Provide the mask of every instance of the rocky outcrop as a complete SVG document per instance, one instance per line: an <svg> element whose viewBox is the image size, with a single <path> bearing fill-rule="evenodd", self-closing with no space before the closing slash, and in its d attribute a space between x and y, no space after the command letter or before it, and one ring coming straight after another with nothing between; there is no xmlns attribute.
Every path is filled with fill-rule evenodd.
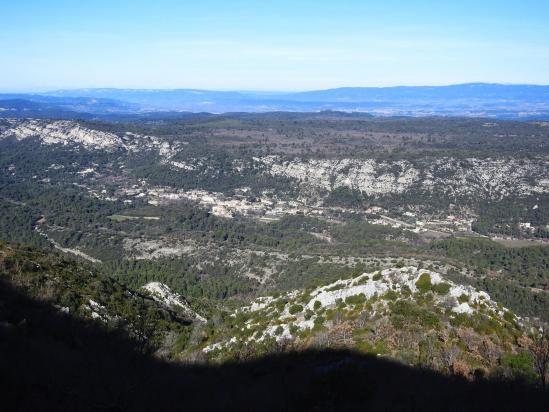
<svg viewBox="0 0 549 412"><path fill-rule="evenodd" d="M10 126L0 134L0 139L6 138L12 136L19 140L35 137L39 139L44 144L64 144L62 145L75 144L82 145L91 149L113 149L123 145L122 140L116 135L112 133L99 131L87 128L74 121L48 121L29 119L31 120L9 120Z"/></svg>
<svg viewBox="0 0 549 412"><path fill-rule="evenodd" d="M296 179L302 186L311 186L330 191L342 187L358 190L369 196L377 196L404 193L414 191L436 192L454 196L462 196L480 195L485 198L497 199L510 195L526 195L549 192L549 159L541 158L526 162L519 159L496 158L481 159L477 158L459 159L447 157L434 160L422 159L413 164L408 160L386 161L371 159L299 159L285 160L277 156L266 156L254 159L264 165L266 173L273 175Z"/></svg>
<svg viewBox="0 0 549 412"><path fill-rule="evenodd" d="M195 320L202 322L206 322L205 318L193 311L185 299L178 294L173 292L167 285L159 282L148 282L142 289L146 292L156 301L160 303L169 309L182 312Z"/></svg>

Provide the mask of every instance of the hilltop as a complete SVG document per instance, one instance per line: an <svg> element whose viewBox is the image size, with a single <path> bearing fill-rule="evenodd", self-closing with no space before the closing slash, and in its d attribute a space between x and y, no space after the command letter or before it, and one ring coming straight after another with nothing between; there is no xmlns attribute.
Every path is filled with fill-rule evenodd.
<svg viewBox="0 0 549 412"><path fill-rule="evenodd" d="M403 266L363 273L311 289L298 290L261 297L250 304L224 316L226 323L217 326L202 351L215 359L235 356L239 358L270 352L272 347L287 345L302 350L306 348L346 348L400 360L407 364L434 368L443 372L457 373L470 378L477 374L485 375L505 373L505 367L519 359L526 360L530 329L528 323L492 299L486 292L452 282L439 272L414 266ZM525 368L524 375L534 376Z"/></svg>

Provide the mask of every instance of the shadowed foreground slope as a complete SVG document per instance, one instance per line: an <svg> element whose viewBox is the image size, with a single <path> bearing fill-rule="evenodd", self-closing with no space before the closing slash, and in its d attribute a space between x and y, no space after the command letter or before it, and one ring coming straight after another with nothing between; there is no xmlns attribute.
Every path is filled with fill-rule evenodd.
<svg viewBox="0 0 549 412"><path fill-rule="evenodd" d="M411 368L382 359L343 351L285 353L253 361L216 366L178 365L158 360L142 352L138 346L122 334L107 330L98 323L82 321L60 313L56 308L27 298L2 280L0 286L0 382L3 410L113 410L171 410L396 410L400 411L449 410L542 410L549 405L549 396L534 389L508 383L481 381L472 383L460 378L451 378L428 371Z"/></svg>

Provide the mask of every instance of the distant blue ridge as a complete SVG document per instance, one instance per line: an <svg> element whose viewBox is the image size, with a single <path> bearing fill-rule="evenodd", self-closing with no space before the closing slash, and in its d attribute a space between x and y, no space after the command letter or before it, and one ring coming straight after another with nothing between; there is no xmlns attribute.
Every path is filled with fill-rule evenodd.
<svg viewBox="0 0 549 412"><path fill-rule="evenodd" d="M211 113L288 111L293 112L313 112L327 110L353 112L364 112L379 116L457 116L511 119L549 119L549 86L539 85L515 85L479 83L443 86L348 87L300 92L275 92L219 91L191 89L127 89L105 88L58 90L38 94L24 93L0 94L0 117L35 111L52 111L84 113L99 115L118 113L133 114L152 112L207 112Z"/></svg>

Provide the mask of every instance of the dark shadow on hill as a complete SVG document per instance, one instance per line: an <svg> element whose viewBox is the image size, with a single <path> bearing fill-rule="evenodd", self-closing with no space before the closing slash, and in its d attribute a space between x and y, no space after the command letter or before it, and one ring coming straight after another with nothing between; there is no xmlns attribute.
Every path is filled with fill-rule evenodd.
<svg viewBox="0 0 549 412"><path fill-rule="evenodd" d="M549 397L536 389L510 383L484 381L472 382L402 365L378 358L344 351L313 351L277 355L253 361L216 366L178 365L158 360L142 351L140 347L121 333L107 330L97 323L82 321L60 313L56 308L27 298L0 279L0 382L2 411L123 411L183 411L228 410L251 411L333 410L390 411L488 411L547 410Z"/></svg>

